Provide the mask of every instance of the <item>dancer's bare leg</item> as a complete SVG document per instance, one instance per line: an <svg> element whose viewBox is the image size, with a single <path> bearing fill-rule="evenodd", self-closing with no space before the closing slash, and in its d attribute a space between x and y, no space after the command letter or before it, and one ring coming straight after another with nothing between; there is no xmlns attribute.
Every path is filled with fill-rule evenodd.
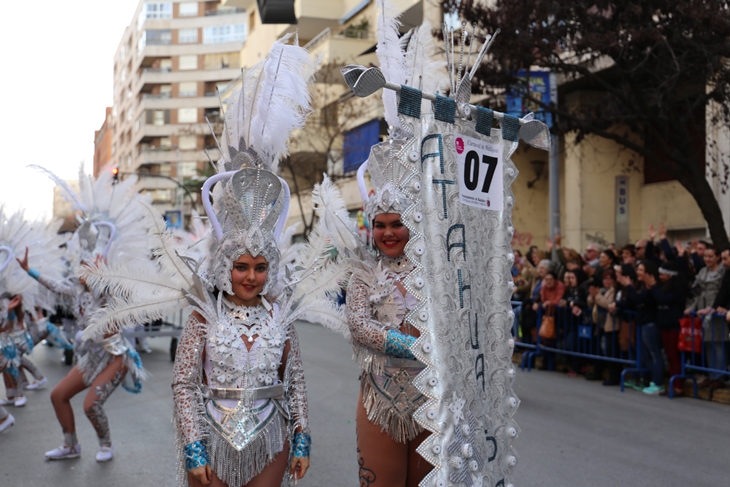
<svg viewBox="0 0 730 487"><path fill-rule="evenodd" d="M126 373L126 369L122 356L117 356L93 381L87 394L84 401L84 411L87 417L96 431L100 446L111 447L111 440L108 419L104 411L103 406L106 401L122 381Z"/></svg>
<svg viewBox="0 0 730 487"><path fill-rule="evenodd" d="M356 413L356 422L359 470L358 475L360 487L404 487L406 483L409 451L408 444L395 442L389 434L383 431L381 427L370 422L363 404L362 395L359 395Z"/></svg>
<svg viewBox="0 0 730 487"><path fill-rule="evenodd" d="M82 391L87 387L84 383L82 375L75 365L69 372L54 388L51 393L51 400L56 414L63 431L64 435L75 433L75 420L73 410L70 401L75 395ZM70 447L72 447L76 445L64 445Z"/></svg>
<svg viewBox="0 0 730 487"><path fill-rule="evenodd" d="M289 454L289 441L284 444L283 450L254 478L248 483L240 487L279 487L281 484L287 469ZM237 486L229 486L222 481L214 472L212 472L211 481L206 487L239 487ZM195 478L192 474L188 473L188 479L189 487L204 487L202 483Z"/></svg>
<svg viewBox="0 0 730 487"><path fill-rule="evenodd" d="M416 450L421 443L429 437L430 433L429 431L423 431L415 438L408 443L408 469L406 487L418 487L418 485L433 468L433 466L420 455Z"/></svg>
<svg viewBox="0 0 730 487"><path fill-rule="evenodd" d="M281 484L284 477L287 473L288 468L289 450L289 442L286 441L281 452L278 453L271 463L270 463L255 477L248 483L247 483L245 487L279 487Z"/></svg>

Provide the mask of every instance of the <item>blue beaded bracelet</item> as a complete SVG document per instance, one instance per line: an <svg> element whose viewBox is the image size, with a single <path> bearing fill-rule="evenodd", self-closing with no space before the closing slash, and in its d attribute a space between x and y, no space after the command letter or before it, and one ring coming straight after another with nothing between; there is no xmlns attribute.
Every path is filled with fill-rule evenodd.
<svg viewBox="0 0 730 487"><path fill-rule="evenodd" d="M294 434L293 445L293 457L300 458L309 457L310 455L311 441L312 443L311 436L307 433L297 432Z"/></svg>
<svg viewBox="0 0 730 487"><path fill-rule="evenodd" d="M209 460L206 447L201 441L197 441L184 447L184 452L186 464L186 469L189 471L208 464Z"/></svg>
<svg viewBox="0 0 730 487"><path fill-rule="evenodd" d="M37 280L40 275L40 272L32 268L28 270L28 275Z"/></svg>
<svg viewBox="0 0 730 487"><path fill-rule="evenodd" d="M386 335L385 346L384 352L388 355L397 356L395 357L410 359L415 359L415 357L410 350L410 346L416 341L415 337L403 333L395 330L389 330Z"/></svg>

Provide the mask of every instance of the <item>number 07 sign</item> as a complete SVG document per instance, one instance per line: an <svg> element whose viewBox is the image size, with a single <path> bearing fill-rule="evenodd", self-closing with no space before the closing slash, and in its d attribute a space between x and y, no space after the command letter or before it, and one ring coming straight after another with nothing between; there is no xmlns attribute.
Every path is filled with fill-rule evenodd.
<svg viewBox="0 0 730 487"><path fill-rule="evenodd" d="M487 142L457 133L455 137L455 146L457 157L460 200L463 204L484 209L496 211L504 211L503 176L502 145Z"/></svg>

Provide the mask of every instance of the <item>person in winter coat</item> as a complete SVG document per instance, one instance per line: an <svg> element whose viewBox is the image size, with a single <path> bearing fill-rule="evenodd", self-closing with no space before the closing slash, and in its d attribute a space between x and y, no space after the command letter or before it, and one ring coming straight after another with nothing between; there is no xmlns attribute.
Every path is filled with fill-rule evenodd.
<svg viewBox="0 0 730 487"><path fill-rule="evenodd" d="M602 276L602 287L598 290L593 292L588 298L588 306L595 310L594 315L601 317L602 323L596 323L601 326L604 357L620 358L621 352L619 337L620 320L615 311L615 303L617 288L616 273L614 269L606 268ZM616 362L608 362L609 377L602 382L604 386L619 385L620 380L621 364ZM602 369L607 363L603 361L596 361L594 368L594 375L596 379L602 378Z"/></svg>
<svg viewBox="0 0 730 487"><path fill-rule="evenodd" d="M657 325L656 311L657 306L652 294L648 288L645 279L647 275L653 276L654 279L658 279L658 267L651 261L644 261L637 266L637 280L641 287L637 290L634 286L629 276L623 276L619 278L619 283L624 287L628 300L621 302L621 306L629 305L634 308L637 314L637 326L641 327L642 355L644 366L650 370L650 385L641 389L645 394L656 395L664 392L663 379L663 358L661 352L661 334Z"/></svg>
<svg viewBox="0 0 730 487"><path fill-rule="evenodd" d="M668 360L670 377L681 373L681 363L678 342L680 329L679 320L683 315L682 307L687 297L687 285L675 262L670 261L662 264L659 270L659 282L651 275L645 275L645 281L657 305L657 324L660 330L664 349ZM675 394L682 394L683 388L675 382Z"/></svg>

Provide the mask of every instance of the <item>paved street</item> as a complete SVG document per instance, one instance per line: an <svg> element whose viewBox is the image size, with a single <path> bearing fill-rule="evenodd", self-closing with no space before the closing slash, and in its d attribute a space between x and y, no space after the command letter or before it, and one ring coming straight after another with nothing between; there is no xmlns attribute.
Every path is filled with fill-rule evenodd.
<svg viewBox="0 0 730 487"><path fill-rule="evenodd" d="M646 486L730 486L730 406L685 398L673 400L633 392L619 393L617 389L555 373L534 371L518 374L516 390L522 402L516 416L523 432L515 445L520 456L515 486L615 487L619 485ZM26 487L135 486L175 486L170 379L172 366L168 356L169 338L151 340L154 353L142 357L153 376L139 396L118 390L107 403L116 458L108 464L97 464L94 459L97 446L95 435L81 409L83 395L74 399L78 435L83 447L82 459L63 462L44 462L43 452L61 444L62 438L49 401L49 389L28 392L27 407L11 410L18 423L0 438L0 485ZM308 383L314 444L311 473L298 485L305 487L357 487L354 416L358 371L350 359L350 349L344 340L317 326L301 323L299 330ZM48 376L53 385L69 370L60 363L60 351L40 345L31 358Z"/></svg>

